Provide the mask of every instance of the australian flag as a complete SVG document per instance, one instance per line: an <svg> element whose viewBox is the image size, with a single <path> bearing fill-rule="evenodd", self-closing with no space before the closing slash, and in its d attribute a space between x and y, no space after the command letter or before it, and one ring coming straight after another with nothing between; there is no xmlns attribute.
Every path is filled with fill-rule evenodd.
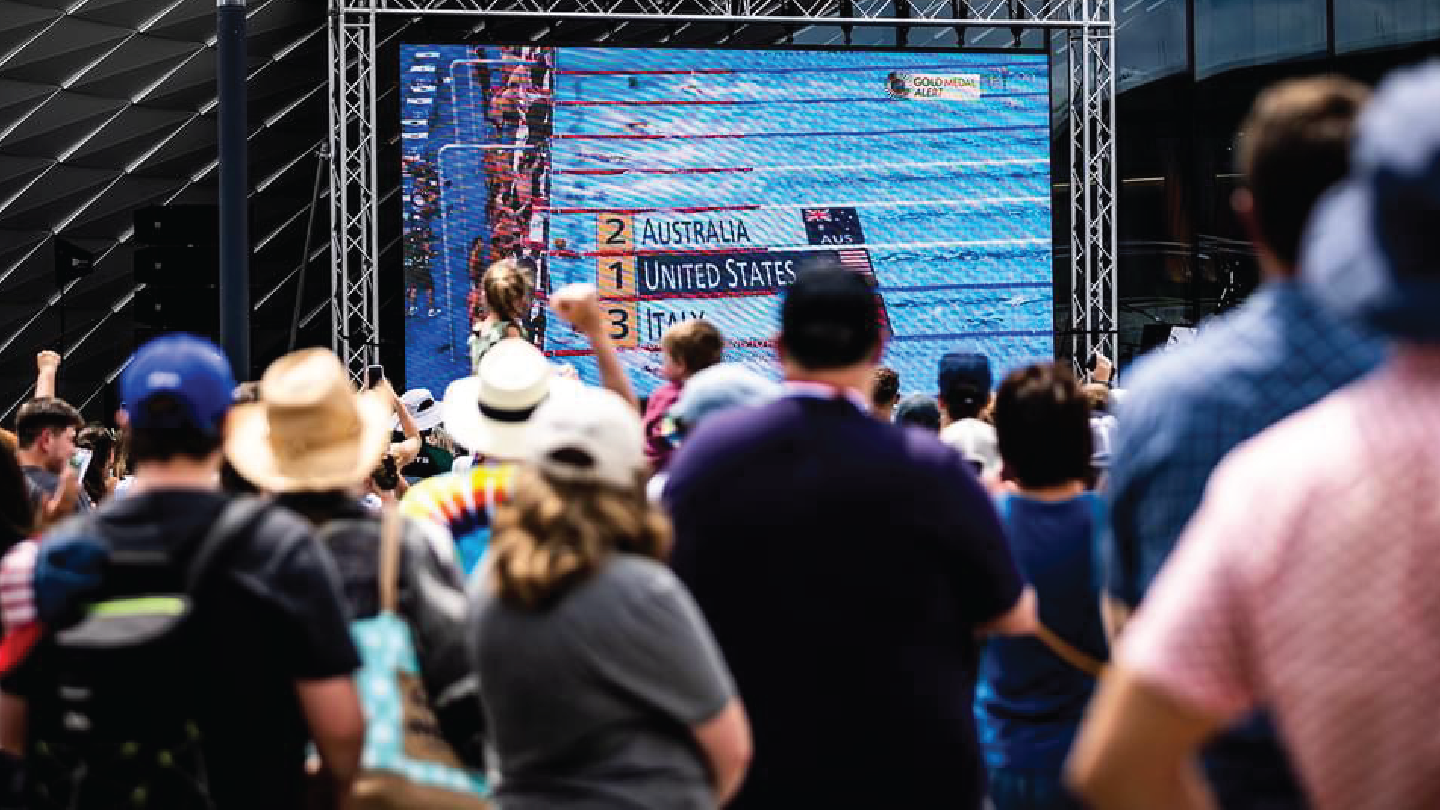
<svg viewBox="0 0 1440 810"><path fill-rule="evenodd" d="M802 208L802 214L808 243L812 245L855 245L864 244L865 240L858 212L854 207Z"/></svg>

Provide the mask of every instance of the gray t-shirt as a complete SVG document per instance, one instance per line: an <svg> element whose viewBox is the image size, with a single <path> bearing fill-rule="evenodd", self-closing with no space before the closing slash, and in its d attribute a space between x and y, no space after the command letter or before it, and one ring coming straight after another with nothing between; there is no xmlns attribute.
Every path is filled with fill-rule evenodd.
<svg viewBox="0 0 1440 810"><path fill-rule="evenodd" d="M22 468L27 480L32 509L38 518L45 501L54 497L55 493L59 486L60 478L55 474L36 466L26 466ZM92 510L93 506L82 485L79 492L76 508L76 513L84 513Z"/></svg>
<svg viewBox="0 0 1440 810"><path fill-rule="evenodd" d="M480 680L480 690L502 777L498 797L503 810L606 808L683 810L716 807L711 777L690 728L715 717L732 699L735 689L715 642L688 592L668 568L640 556L618 555L548 610L528 611L502 602L485 586L473 595L469 631Z"/></svg>

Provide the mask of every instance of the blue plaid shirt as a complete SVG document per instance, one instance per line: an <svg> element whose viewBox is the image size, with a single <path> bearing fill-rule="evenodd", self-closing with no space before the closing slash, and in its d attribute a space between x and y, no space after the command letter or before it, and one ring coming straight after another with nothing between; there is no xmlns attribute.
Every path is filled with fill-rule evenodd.
<svg viewBox="0 0 1440 810"><path fill-rule="evenodd" d="M1280 281L1264 285L1242 307L1205 328L1193 344L1142 361L1130 376L1130 384L1120 405L1106 492L1111 514L1111 530L1101 542L1100 556L1108 593L1128 605L1138 604L1200 503L1211 472L1228 452L1273 424L1315 402L1373 369L1384 356L1383 344L1323 310L1295 281Z"/></svg>

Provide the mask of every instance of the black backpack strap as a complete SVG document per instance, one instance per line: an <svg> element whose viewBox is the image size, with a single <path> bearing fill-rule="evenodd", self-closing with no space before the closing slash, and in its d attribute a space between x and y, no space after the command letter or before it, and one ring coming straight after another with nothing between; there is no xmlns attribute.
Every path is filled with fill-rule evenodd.
<svg viewBox="0 0 1440 810"><path fill-rule="evenodd" d="M186 571L186 592L193 594L231 540L259 521L271 507L259 498L241 497L232 500L223 507L219 515L192 553Z"/></svg>

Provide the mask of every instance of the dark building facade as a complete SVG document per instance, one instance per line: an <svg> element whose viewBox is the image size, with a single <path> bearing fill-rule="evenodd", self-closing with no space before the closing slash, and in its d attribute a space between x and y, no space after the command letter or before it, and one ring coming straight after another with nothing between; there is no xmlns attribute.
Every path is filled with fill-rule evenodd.
<svg viewBox="0 0 1440 810"><path fill-rule="evenodd" d="M1241 301L1258 283L1258 269L1252 249L1229 205L1237 184L1234 147L1236 133L1256 94L1270 83L1289 77L1329 73L1344 74L1372 84L1393 68L1440 54L1440 3L1435 0L1122 0L1117 6L1117 124L1119 135L1119 281L1122 360L1140 351L1145 324L1192 325Z"/></svg>

